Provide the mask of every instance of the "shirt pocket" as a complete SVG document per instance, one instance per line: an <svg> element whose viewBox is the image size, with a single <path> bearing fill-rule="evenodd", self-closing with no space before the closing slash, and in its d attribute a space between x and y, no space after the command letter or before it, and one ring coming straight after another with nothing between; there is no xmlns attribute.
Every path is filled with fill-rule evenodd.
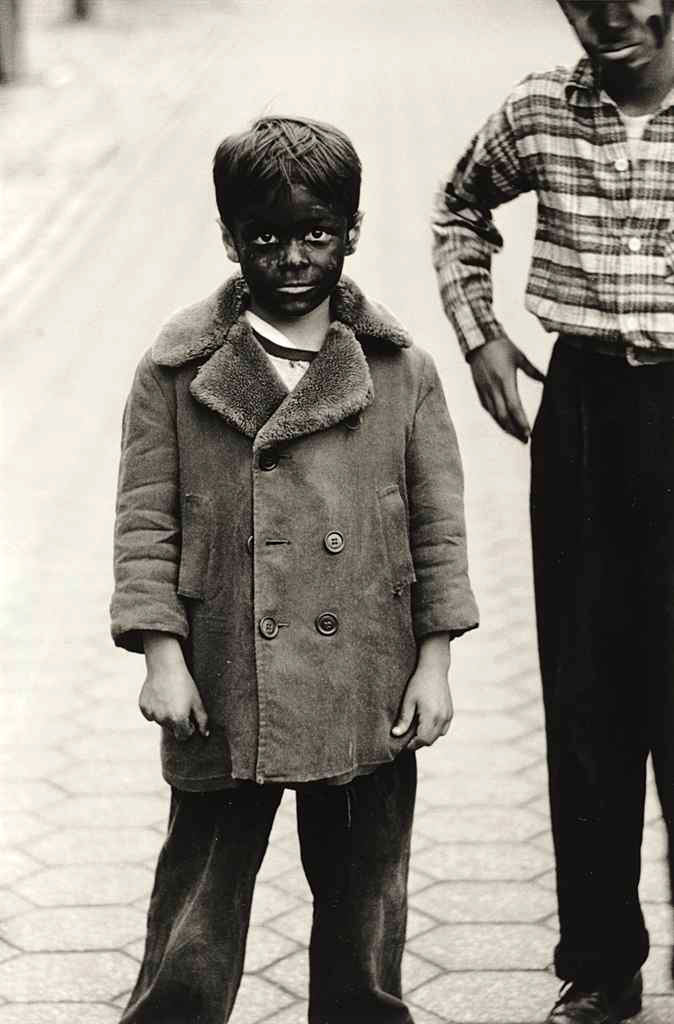
<svg viewBox="0 0 674 1024"><path fill-rule="evenodd" d="M211 549L212 522L213 518L210 497L196 494L185 494L182 500L182 542L177 591L181 596L194 599L204 599Z"/></svg>
<svg viewBox="0 0 674 1024"><path fill-rule="evenodd" d="M392 586L395 592L399 593L405 586L414 582L416 578L409 540L409 528L407 512L399 487L395 483L379 489L377 494Z"/></svg>

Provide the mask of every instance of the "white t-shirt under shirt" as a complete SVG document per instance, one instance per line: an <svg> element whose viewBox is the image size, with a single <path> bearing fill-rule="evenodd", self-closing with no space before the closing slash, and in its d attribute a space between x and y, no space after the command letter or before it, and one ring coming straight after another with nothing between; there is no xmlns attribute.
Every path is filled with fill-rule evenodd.
<svg viewBox="0 0 674 1024"><path fill-rule="evenodd" d="M293 345L284 334L251 311L246 311L245 316L259 342L265 351L270 362L290 391L292 391L306 371L317 352L300 349Z"/></svg>
<svg viewBox="0 0 674 1024"><path fill-rule="evenodd" d="M625 114L621 109L620 116L625 126L627 137L628 148L630 152L630 156L633 162L638 162L641 157L641 149L642 141L646 126L648 122L655 114L651 113L635 116Z"/></svg>

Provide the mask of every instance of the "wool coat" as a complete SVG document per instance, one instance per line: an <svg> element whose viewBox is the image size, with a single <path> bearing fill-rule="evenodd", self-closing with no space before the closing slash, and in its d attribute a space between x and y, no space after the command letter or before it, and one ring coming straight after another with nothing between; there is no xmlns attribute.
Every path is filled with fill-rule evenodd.
<svg viewBox="0 0 674 1024"><path fill-rule="evenodd" d="M143 630L165 631L179 638L209 717L210 736L177 741L169 730L162 731L163 777L178 789L207 790L247 781L289 783L325 779L344 782L394 758L409 739L390 736L405 688L416 664L418 640L440 630L456 636L477 625L477 610L468 579L460 455L437 372L431 359L384 308L370 301L345 277L332 297L332 321L323 347L290 394L242 315L249 299L245 282L237 275L209 297L173 315L139 365L125 409L115 537L115 590L112 601L112 636L118 645L140 653Z"/></svg>

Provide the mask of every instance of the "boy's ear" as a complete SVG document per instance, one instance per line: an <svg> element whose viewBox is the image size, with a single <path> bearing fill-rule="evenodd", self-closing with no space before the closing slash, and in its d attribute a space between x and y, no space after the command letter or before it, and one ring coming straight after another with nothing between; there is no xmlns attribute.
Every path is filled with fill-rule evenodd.
<svg viewBox="0 0 674 1024"><path fill-rule="evenodd" d="M360 236L360 233L364 215L362 211L357 211L353 218L352 224L347 233L346 250L346 255L351 255L356 251Z"/></svg>
<svg viewBox="0 0 674 1024"><path fill-rule="evenodd" d="M220 220L218 222L220 228L222 240L226 251L227 256L231 261L236 263L240 262L237 248L232 234L229 228Z"/></svg>

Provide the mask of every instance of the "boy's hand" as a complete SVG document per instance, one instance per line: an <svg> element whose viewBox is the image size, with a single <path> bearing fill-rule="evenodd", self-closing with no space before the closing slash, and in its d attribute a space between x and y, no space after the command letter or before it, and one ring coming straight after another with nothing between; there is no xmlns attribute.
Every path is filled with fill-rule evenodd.
<svg viewBox="0 0 674 1024"><path fill-rule="evenodd" d="M524 443L529 439L530 426L522 405L517 384L517 371L521 370L534 380L544 383L545 377L510 340L504 335L500 338L491 340L475 350L469 358L473 379L482 405L505 431Z"/></svg>
<svg viewBox="0 0 674 1024"><path fill-rule="evenodd" d="M421 642L417 667L407 684L396 725L392 728L392 735L400 737L413 727L414 731L407 747L410 751L425 746L430 746L440 737L448 732L453 716L453 705L448 680L448 672L450 663L449 642L447 634L441 633L425 637Z"/></svg>
<svg viewBox="0 0 674 1024"><path fill-rule="evenodd" d="M145 632L144 641L147 666L147 674L139 698L139 707L145 718L173 731L177 740L186 740L192 736L196 727L203 737L209 737L208 718L195 683L185 663L180 644L176 637L166 634Z"/></svg>

